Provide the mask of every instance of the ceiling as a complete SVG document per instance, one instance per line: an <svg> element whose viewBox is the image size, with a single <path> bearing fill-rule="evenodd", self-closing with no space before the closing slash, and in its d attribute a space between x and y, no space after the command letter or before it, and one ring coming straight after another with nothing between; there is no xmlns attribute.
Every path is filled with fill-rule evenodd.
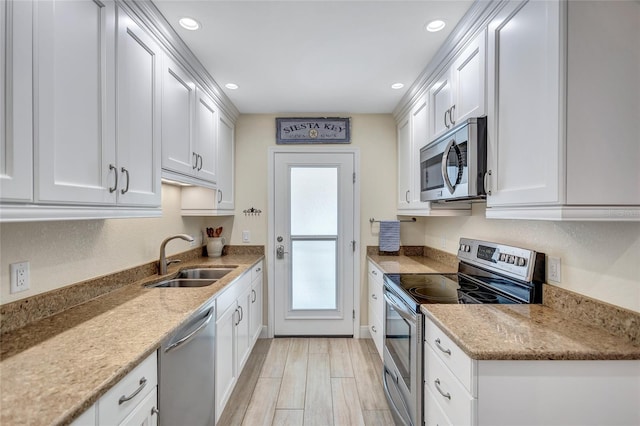
<svg viewBox="0 0 640 426"><path fill-rule="evenodd" d="M390 113L426 66L473 1L469 0L374 1L356 0L313 1L309 0L285 1L153 0L157 7L224 91L241 113ZM200 21L201 27L198 31L186 31L177 22L184 15ZM441 19L447 24L444 30L436 33L427 32L424 27L430 20ZM404 89L394 90L390 86L396 82L404 83ZM236 90L229 90L223 86L232 82L240 87Z"/></svg>

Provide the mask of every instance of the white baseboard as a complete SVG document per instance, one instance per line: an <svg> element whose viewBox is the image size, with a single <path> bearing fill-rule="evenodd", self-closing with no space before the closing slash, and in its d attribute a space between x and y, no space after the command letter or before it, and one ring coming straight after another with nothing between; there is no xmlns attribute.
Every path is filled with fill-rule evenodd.
<svg viewBox="0 0 640 426"><path fill-rule="evenodd" d="M372 338L369 328L369 326L360 326L360 336L359 336L361 339L370 338L368 339Z"/></svg>

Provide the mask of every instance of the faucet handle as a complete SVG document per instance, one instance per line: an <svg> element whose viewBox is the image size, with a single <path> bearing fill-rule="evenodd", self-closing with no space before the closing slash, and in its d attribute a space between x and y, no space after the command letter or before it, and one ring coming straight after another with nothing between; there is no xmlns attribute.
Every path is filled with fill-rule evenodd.
<svg viewBox="0 0 640 426"><path fill-rule="evenodd" d="M168 260L166 263L167 266L173 263L179 263L182 261L179 259L175 259L171 260Z"/></svg>

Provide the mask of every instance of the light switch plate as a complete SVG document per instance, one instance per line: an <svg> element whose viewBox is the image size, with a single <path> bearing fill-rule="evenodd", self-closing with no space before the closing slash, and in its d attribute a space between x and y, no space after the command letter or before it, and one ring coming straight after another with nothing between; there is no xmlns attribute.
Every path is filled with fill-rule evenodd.
<svg viewBox="0 0 640 426"><path fill-rule="evenodd" d="M560 258L556 257L548 256L548 268L547 279L552 282L561 283L561 262Z"/></svg>
<svg viewBox="0 0 640 426"><path fill-rule="evenodd" d="M242 233L242 240L245 244L246 243L250 242L250 231L248 230L243 230Z"/></svg>

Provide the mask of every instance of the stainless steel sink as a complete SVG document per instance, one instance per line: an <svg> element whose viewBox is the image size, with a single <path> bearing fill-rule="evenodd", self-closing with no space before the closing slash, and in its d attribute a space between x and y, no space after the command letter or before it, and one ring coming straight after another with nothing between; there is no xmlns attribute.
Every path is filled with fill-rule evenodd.
<svg viewBox="0 0 640 426"><path fill-rule="evenodd" d="M216 279L193 279L175 278L151 284L148 284L144 287L155 288L184 287L201 287L208 286L212 284L218 280Z"/></svg>
<svg viewBox="0 0 640 426"><path fill-rule="evenodd" d="M227 268L202 268L186 269L181 271L175 278L196 279L219 279L223 277L234 270L235 268L225 267Z"/></svg>

